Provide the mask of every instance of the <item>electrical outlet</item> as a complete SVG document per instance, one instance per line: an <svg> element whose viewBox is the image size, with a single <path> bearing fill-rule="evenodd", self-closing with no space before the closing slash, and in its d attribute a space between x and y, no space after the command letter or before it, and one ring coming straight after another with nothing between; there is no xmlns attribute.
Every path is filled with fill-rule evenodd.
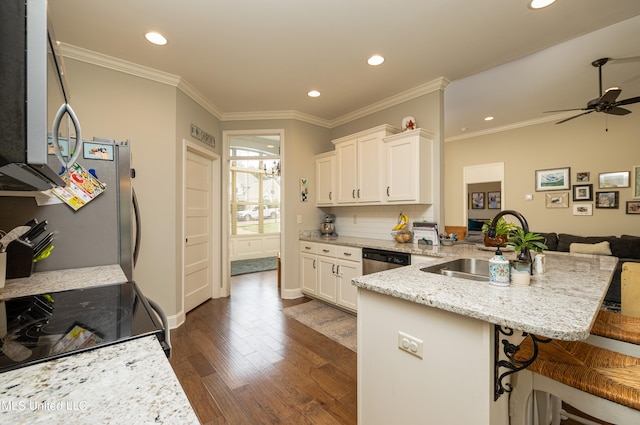
<svg viewBox="0 0 640 425"><path fill-rule="evenodd" d="M422 359L423 357L423 342L422 340L407 334L403 332L399 331L398 334L398 348L411 354Z"/></svg>

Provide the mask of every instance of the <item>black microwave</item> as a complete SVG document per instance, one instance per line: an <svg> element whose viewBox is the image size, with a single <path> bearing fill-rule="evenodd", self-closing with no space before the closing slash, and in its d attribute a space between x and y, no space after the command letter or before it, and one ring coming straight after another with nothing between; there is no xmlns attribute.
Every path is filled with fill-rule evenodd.
<svg viewBox="0 0 640 425"><path fill-rule="evenodd" d="M51 110L68 104L69 98L59 47L56 42L52 26L49 20L46 0L1 0L0 5L0 191L40 191L66 185L58 175L61 169L53 170L47 164L47 156L51 153L48 141L49 126L51 122Z"/></svg>

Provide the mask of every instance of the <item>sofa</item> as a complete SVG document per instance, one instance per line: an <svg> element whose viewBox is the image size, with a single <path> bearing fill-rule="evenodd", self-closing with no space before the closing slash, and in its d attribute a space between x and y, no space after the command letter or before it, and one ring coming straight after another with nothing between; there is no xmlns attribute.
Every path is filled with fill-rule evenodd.
<svg viewBox="0 0 640 425"><path fill-rule="evenodd" d="M612 236L579 236L561 233L549 233L535 232L541 234L544 238L549 251L587 253L603 255L612 255L618 257L619 261L607 293L605 297L605 302L614 304L619 306L621 301L621 280L622 264L626 262L633 262L640 263L640 236L622 235L620 237ZM603 242L608 242L608 248L606 243Z"/></svg>

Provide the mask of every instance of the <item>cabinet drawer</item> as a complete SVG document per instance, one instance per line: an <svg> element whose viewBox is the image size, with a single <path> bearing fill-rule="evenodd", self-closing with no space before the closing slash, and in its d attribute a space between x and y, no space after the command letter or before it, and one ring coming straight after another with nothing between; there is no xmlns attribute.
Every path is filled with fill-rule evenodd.
<svg viewBox="0 0 640 425"><path fill-rule="evenodd" d="M326 244L317 244L317 251L316 251L318 255L328 256L335 257L336 255L336 250L337 246L336 245Z"/></svg>
<svg viewBox="0 0 640 425"><path fill-rule="evenodd" d="M344 259L354 261L361 262L362 258L362 252L361 248L350 247L342 246L336 246L336 257L340 259Z"/></svg>
<svg viewBox="0 0 640 425"><path fill-rule="evenodd" d="M313 254L317 253L317 248L318 244L313 242L303 241L299 241L299 246L300 252L313 253Z"/></svg>

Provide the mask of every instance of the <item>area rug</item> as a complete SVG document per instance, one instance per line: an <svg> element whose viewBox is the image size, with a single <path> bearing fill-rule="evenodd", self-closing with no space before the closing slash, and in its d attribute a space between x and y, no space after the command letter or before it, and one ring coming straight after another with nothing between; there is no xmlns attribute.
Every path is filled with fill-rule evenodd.
<svg viewBox="0 0 640 425"><path fill-rule="evenodd" d="M316 300L283 309L285 314L306 325L357 353L357 325L355 316Z"/></svg>
<svg viewBox="0 0 640 425"><path fill-rule="evenodd" d="M277 269L277 257L266 257L262 258L232 261L231 264L231 276L273 270Z"/></svg>

